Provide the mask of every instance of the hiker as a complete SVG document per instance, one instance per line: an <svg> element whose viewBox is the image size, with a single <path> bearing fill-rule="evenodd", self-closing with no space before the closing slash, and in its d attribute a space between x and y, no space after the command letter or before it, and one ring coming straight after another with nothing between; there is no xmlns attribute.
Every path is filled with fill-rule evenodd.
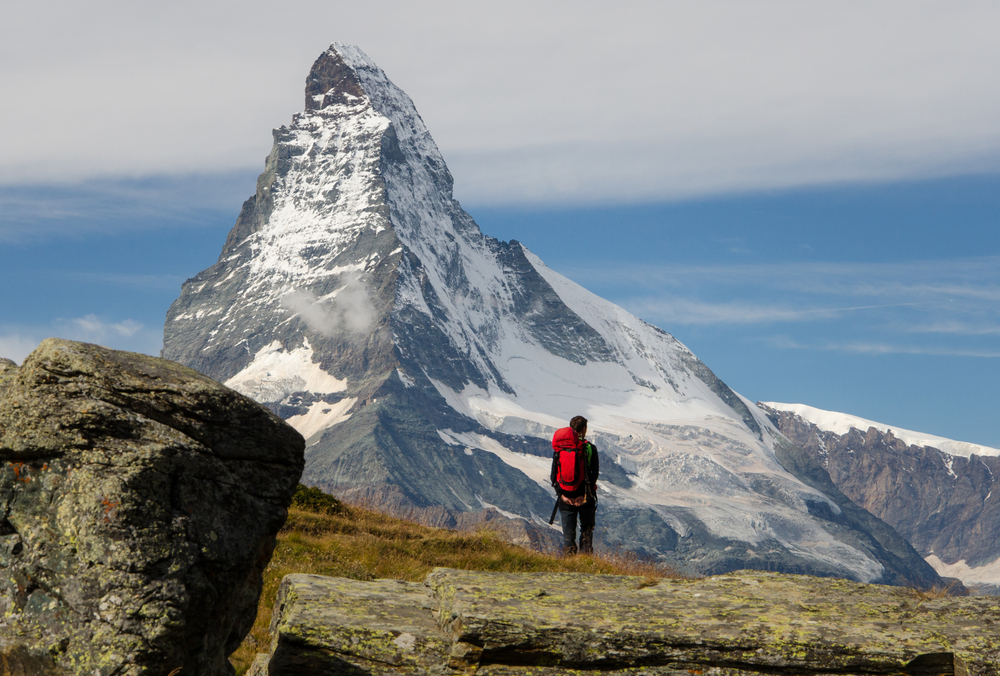
<svg viewBox="0 0 1000 676"><path fill-rule="evenodd" d="M586 438L588 420L581 416L575 416L570 422L570 426L556 431L553 437L553 463L550 477L557 494L564 540L563 554L592 553L597 501L597 481L599 473L599 457L596 449ZM580 524L579 550L576 541L577 525L578 517Z"/></svg>

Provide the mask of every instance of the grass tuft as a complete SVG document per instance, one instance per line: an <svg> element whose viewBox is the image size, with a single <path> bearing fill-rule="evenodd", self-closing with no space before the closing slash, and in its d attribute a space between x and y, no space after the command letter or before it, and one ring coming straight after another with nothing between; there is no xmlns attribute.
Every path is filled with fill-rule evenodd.
<svg viewBox="0 0 1000 676"><path fill-rule="evenodd" d="M302 573L366 580L381 578L420 581L436 566L470 570L525 573L548 572L575 572L641 576L640 587L651 586L661 579L685 577L667 566L642 558L631 552L561 557L536 552L505 542L501 535L486 527L470 533L424 526L365 507L346 504L317 490L300 486L304 491L297 490L286 524L278 536L275 552L264 574L264 584L256 619L250 633L230 659L239 676L246 672L258 652L267 652L270 640L268 631L273 606L281 579L287 574ZM325 502L326 497L337 504Z"/></svg>
<svg viewBox="0 0 1000 676"><path fill-rule="evenodd" d="M912 587L908 589L917 600L922 601L958 596L964 596L969 595L969 591L955 582L948 584L935 586L923 589Z"/></svg>

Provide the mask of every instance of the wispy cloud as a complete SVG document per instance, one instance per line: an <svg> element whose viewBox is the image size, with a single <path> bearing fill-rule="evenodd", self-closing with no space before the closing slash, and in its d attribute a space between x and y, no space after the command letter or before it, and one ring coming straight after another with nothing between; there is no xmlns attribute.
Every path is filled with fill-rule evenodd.
<svg viewBox="0 0 1000 676"><path fill-rule="evenodd" d="M564 270L571 277L604 286L612 296L617 291L628 295L616 299L638 314L681 323L738 323L825 320L853 312L911 308L926 315L923 326L948 326L948 314L976 312L1000 321L1000 256L885 264L863 263L786 263L743 265L639 265L605 266Z"/></svg>
<svg viewBox="0 0 1000 676"><path fill-rule="evenodd" d="M375 310L363 281L357 274L346 274L344 278L344 285L331 294L318 298L308 290L292 290L281 299L281 305L299 316L309 327L323 335L330 336L343 329L358 334L362 334L368 331L375 317Z"/></svg>
<svg viewBox="0 0 1000 676"><path fill-rule="evenodd" d="M133 336L144 328L143 324L130 319L119 322L107 322L92 313L82 317L57 320L57 324L67 331L65 335L74 339L92 342L104 342L111 338L128 338Z"/></svg>
<svg viewBox="0 0 1000 676"><path fill-rule="evenodd" d="M815 350L874 355L901 354L994 358L1000 353L990 340L1000 334L1000 256L884 264L866 263L791 263L724 265L605 266L570 272L579 279L606 285L601 292L633 313L676 334L684 334L683 326L735 333L743 340L759 341L778 349ZM779 325L793 337L773 335Z"/></svg>
<svg viewBox="0 0 1000 676"><path fill-rule="evenodd" d="M766 340L773 347L784 349L831 351L857 354L882 355L896 354L907 355L949 356L984 358L1000 358L1000 350L980 349L974 349L934 346L905 345L882 342L837 342L833 341L817 342L804 342L795 340L785 336L774 336Z"/></svg>
<svg viewBox="0 0 1000 676"><path fill-rule="evenodd" d="M969 336L1000 336L1000 325L995 323L987 324L977 324L955 321L944 321L925 325L920 324L905 327L905 330L914 333L945 334Z"/></svg>
<svg viewBox="0 0 1000 676"><path fill-rule="evenodd" d="M0 242L31 242L53 237L80 238L91 234L154 229L199 227L221 214L234 219L242 202L252 190L254 171L229 171L203 175L183 174L151 176L143 178L100 178L81 182L26 185L12 183L0 184Z"/></svg>
<svg viewBox="0 0 1000 676"><path fill-rule="evenodd" d="M724 265L605 265L598 268L564 268L563 272L574 278L593 279L603 283L618 283L635 288L691 288L726 287L734 285L814 294L864 297L913 296L938 299L953 297L966 297L987 300L1000 300L1000 255L957 259L929 260L900 263L856 263L806 262Z"/></svg>
<svg viewBox="0 0 1000 676"><path fill-rule="evenodd" d="M39 341L30 336L24 335L20 333L10 333L6 334L0 334L0 357L10 359L20 364L28 354L34 350L38 345Z"/></svg>
<svg viewBox="0 0 1000 676"><path fill-rule="evenodd" d="M847 313L924 305L924 303L906 303L824 308L793 309L786 305L768 305L734 302L717 303L664 299L644 299L622 302L626 308L638 316L653 317L663 322L682 324L751 324L781 322L794 322L836 319Z"/></svg>
<svg viewBox="0 0 1000 676"><path fill-rule="evenodd" d="M67 279L101 283L112 285L126 285L130 287L141 287L159 289L179 290L185 278L179 275L150 275L79 272L56 272Z"/></svg>
<svg viewBox="0 0 1000 676"><path fill-rule="evenodd" d="M162 330L158 327L148 327L134 319L111 320L92 314L79 317L57 319L49 325L25 326L0 325L0 356L20 362L37 347L44 338L53 337L98 344L115 349L158 355L162 346Z"/></svg>

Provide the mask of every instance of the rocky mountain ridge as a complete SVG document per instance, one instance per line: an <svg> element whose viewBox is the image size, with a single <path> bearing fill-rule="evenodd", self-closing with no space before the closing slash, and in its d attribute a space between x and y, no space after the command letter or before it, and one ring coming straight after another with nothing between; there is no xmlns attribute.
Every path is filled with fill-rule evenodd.
<svg viewBox="0 0 1000 676"><path fill-rule="evenodd" d="M1000 490L995 490L995 476L1000 476L1000 456L995 449L942 439L937 442L946 448L968 452L966 457L930 446L906 443L888 426L863 420L864 430L854 426L857 422L849 422L846 431L826 420L839 420L840 415L822 411L813 413L795 405L771 403L759 405L787 438L806 451L827 470L832 481L853 501L889 524L904 537L943 575L960 579L967 586L992 593L1000 593ZM901 435L921 440L926 436L902 430ZM802 416L810 414L820 425Z"/></svg>
<svg viewBox="0 0 1000 676"><path fill-rule="evenodd" d="M411 100L359 49L335 43L316 60L306 81L306 109L277 131L254 197L247 200L216 264L185 283L166 320L162 355L193 367L270 406L307 438L305 483L451 526L459 515L495 508L538 538L552 531L547 523L554 497L548 480L552 432L578 413L587 416L602 459L598 545L636 550L694 572L709 573L751 567L930 586L941 580L893 530L850 503L809 456L786 441L757 407L734 392L676 338L581 288L552 270L521 244L488 238L452 196L452 176Z"/></svg>

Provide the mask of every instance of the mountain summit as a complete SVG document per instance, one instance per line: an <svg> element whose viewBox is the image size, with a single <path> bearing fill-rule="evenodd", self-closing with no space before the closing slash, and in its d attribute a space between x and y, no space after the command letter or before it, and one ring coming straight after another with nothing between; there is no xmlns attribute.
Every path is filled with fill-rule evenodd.
<svg viewBox="0 0 1000 676"><path fill-rule="evenodd" d="M552 432L578 413L587 417L602 459L597 543L645 552L695 572L710 573L742 568L761 568L924 586L940 579L897 533L846 499L816 462L785 439L757 407L735 393L678 340L550 270L520 243L490 239L452 197L452 175L410 99L359 49L335 43L316 60L306 82L305 111L277 131L254 197L247 200L216 264L186 282L167 315L163 356L185 363L270 406L307 438L305 483L408 511L443 525L492 508L536 533L545 531L554 496L548 482Z"/></svg>

